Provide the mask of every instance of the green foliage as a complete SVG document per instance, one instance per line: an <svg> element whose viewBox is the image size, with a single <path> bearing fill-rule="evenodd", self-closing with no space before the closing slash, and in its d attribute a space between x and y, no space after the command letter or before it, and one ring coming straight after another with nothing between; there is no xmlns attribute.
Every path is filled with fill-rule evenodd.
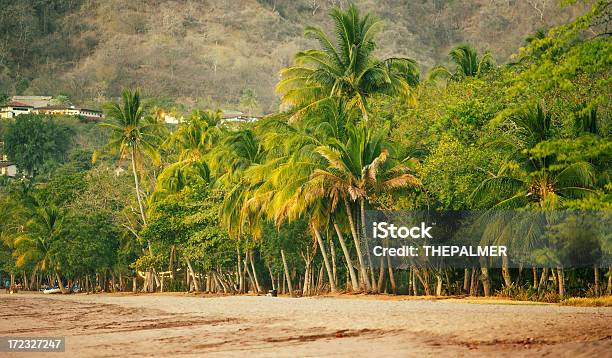
<svg viewBox="0 0 612 358"><path fill-rule="evenodd" d="M330 16L335 24L335 42L319 28L307 27L304 33L318 42L321 50L310 49L295 55L295 65L281 70L281 79L275 90L281 95L283 104L297 107L299 114L319 104L321 100L331 97L343 98L350 107L359 108L367 117L368 97L374 94L398 95L406 99L413 99L413 91L411 87L419 83L419 70L416 61L406 58L390 58L382 60L376 58L373 53L376 47L375 36L382 30L382 22L374 18L372 14L360 15L356 6L351 4L346 11L335 8L330 11Z"/></svg>
<svg viewBox="0 0 612 358"><path fill-rule="evenodd" d="M43 168L48 162L60 163L64 162L72 142L73 131L67 126L44 116L26 114L16 117L14 122L9 125L4 138L6 152L19 169L24 171L30 176L35 177Z"/></svg>

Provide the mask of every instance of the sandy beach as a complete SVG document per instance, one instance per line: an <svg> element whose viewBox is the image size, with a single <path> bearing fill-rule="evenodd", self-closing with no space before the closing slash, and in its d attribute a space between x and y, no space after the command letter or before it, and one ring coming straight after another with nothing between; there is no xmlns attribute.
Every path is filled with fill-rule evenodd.
<svg viewBox="0 0 612 358"><path fill-rule="evenodd" d="M65 295L20 294L14 295L0 294L0 336L66 336L66 353L54 353L52 356L93 357L142 356L148 357L248 356L404 356L408 355L443 356L491 355L506 356L604 356L612 353L612 308L565 307L550 305L471 303L455 300L408 300L378 299L346 296L340 297L296 298L255 296L209 297L182 295ZM27 357L27 353L10 353L7 357ZM40 352L28 356L43 356Z"/></svg>

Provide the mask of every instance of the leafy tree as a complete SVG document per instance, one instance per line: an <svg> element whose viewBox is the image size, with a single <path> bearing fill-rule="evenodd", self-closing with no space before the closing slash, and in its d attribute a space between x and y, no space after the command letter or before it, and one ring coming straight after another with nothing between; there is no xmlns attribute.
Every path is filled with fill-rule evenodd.
<svg viewBox="0 0 612 358"><path fill-rule="evenodd" d="M67 154L72 142L73 131L68 126L51 120L44 116L25 114L16 117L14 122L9 125L4 138L6 151L11 160L16 164L19 169L23 170L33 178L41 171L45 164L52 162L61 163L65 161Z"/></svg>

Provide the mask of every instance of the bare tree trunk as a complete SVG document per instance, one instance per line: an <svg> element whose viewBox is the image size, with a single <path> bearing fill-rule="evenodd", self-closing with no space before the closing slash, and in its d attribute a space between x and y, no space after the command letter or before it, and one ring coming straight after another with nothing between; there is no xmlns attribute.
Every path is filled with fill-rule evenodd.
<svg viewBox="0 0 612 358"><path fill-rule="evenodd" d="M252 250L249 251L249 256L251 267L253 274L253 276L255 283L256 288L258 293L264 292L262 291L258 281L257 274L254 262Z"/></svg>
<svg viewBox="0 0 612 358"><path fill-rule="evenodd" d="M304 281L302 289L302 296L306 296L310 294L310 274L311 268L310 261L306 258L305 257L306 264L304 276Z"/></svg>
<svg viewBox="0 0 612 358"><path fill-rule="evenodd" d="M189 269L193 282L195 291L198 292L200 291L199 285L190 261L187 255L184 255L185 259Z"/></svg>
<svg viewBox="0 0 612 358"><path fill-rule="evenodd" d="M378 280L374 280L371 282L376 282L375 288L376 287L375 293L380 293L383 291L384 287L383 287L385 283L384 278L385 262L383 257L381 256L379 259L379 269Z"/></svg>
<svg viewBox="0 0 612 358"><path fill-rule="evenodd" d="M329 240L330 246L330 253L332 264L332 273L334 286L337 286L337 274L336 255L335 246L332 238Z"/></svg>
<svg viewBox="0 0 612 358"><path fill-rule="evenodd" d="M68 292L65 288L62 281L58 271L56 271L55 274L56 274L56 278L58 282L58 285L61 293L63 294L67 294Z"/></svg>
<svg viewBox="0 0 612 358"><path fill-rule="evenodd" d="M352 286L354 291L357 291L359 287L358 281L353 267L352 260L341 231L335 219L333 224L341 246L347 265L348 272L350 276Z"/></svg>
<svg viewBox="0 0 612 358"><path fill-rule="evenodd" d="M411 278L413 293L414 297L418 295L418 288L416 282L416 267L412 266L411 269Z"/></svg>
<svg viewBox="0 0 612 358"><path fill-rule="evenodd" d="M132 279L132 292L135 293L137 292L137 281L136 274Z"/></svg>
<svg viewBox="0 0 612 358"><path fill-rule="evenodd" d="M470 270L467 268L465 268L464 271L463 290L465 294L468 294L469 292L469 278Z"/></svg>
<svg viewBox="0 0 612 358"><path fill-rule="evenodd" d="M327 255L325 246L321 237L319 230L313 226L312 228L320 248L321 254L323 256L325 268L327 272L329 283L330 281L330 288L332 293L336 293L336 287L334 281L332 270L330 266L329 260Z"/></svg>
<svg viewBox="0 0 612 358"><path fill-rule="evenodd" d="M502 274L504 281L504 283L506 287L510 287L512 284L511 278L508 266L508 260L507 256L502 256Z"/></svg>
<svg viewBox="0 0 612 358"><path fill-rule="evenodd" d="M238 267L239 287L239 293L244 293L244 288L245 290L244 283L244 274L242 270L242 264L240 252L238 244L237 244L236 248L238 263Z"/></svg>
<svg viewBox="0 0 612 358"><path fill-rule="evenodd" d="M540 291L546 288L547 283L549 276L549 271L548 267L544 267L542 273L538 287L538 291Z"/></svg>
<svg viewBox="0 0 612 358"><path fill-rule="evenodd" d="M389 280L393 294L397 294L397 290L396 283L394 275L393 268L391 264L391 261L390 256L387 256L387 264L389 276Z"/></svg>
<svg viewBox="0 0 612 358"><path fill-rule="evenodd" d="M600 292L599 273L599 268L597 264L594 264L594 288L595 294L596 296L600 296Z"/></svg>
<svg viewBox="0 0 612 358"><path fill-rule="evenodd" d="M363 252L361 248L360 242L350 206L347 198L344 198L345 209L348 217L349 224L357 253L359 265L360 275L366 291L370 291L371 287L365 267L363 256Z"/></svg>
<svg viewBox="0 0 612 358"><path fill-rule="evenodd" d="M562 300L565 295L564 276L564 272L562 267L558 267L557 270L559 294Z"/></svg>
<svg viewBox="0 0 612 358"><path fill-rule="evenodd" d="M253 291L256 291L256 288L252 286L254 286L254 280L250 269L249 268L248 262L249 262L248 256L249 251L247 250L246 249L245 256L243 263L244 264L243 271L246 272L249 279L248 281ZM249 289L249 285L248 284L244 286L247 293L248 293Z"/></svg>
<svg viewBox="0 0 612 358"><path fill-rule="evenodd" d="M533 276L533 288L537 288L538 287L537 278L537 268L534 266L532 266Z"/></svg>
<svg viewBox="0 0 612 358"><path fill-rule="evenodd" d="M132 147L131 154L132 167L134 179L136 193L143 225L147 224L144 210L143 201L141 197L140 188L137 170L136 168L135 149L136 148ZM151 246L149 241L148 243L148 248L152 256Z"/></svg>
<svg viewBox="0 0 612 358"><path fill-rule="evenodd" d="M441 296L442 294L442 278L440 274L436 274L436 296Z"/></svg>
<svg viewBox="0 0 612 358"><path fill-rule="evenodd" d="M324 275L323 273L324 265L321 265L318 276L316 287L316 294L319 294L322 290L324 282Z"/></svg>
<svg viewBox="0 0 612 358"><path fill-rule="evenodd" d="M420 270L419 268L415 267L414 270L414 272L417 277L421 283L424 288L425 292L425 295L430 296L431 294L431 292L428 280L421 275Z"/></svg>
<svg viewBox="0 0 612 358"><path fill-rule="evenodd" d="M366 234L365 211L365 199L361 197L360 202L360 211L361 233L364 242L367 256L368 264L370 268L371 281L374 288L378 286L375 280L372 262L369 245L369 241Z"/></svg>
<svg viewBox="0 0 612 358"><path fill-rule="evenodd" d="M607 295L610 296L612 295L612 265L610 265L608 269L608 278L607 291Z"/></svg>
<svg viewBox="0 0 612 358"><path fill-rule="evenodd" d="M267 267L268 269L271 282L272 290L276 290L277 289L275 283L274 277L270 264L267 264Z"/></svg>
<svg viewBox="0 0 612 358"><path fill-rule="evenodd" d="M489 268L485 266L487 265L482 265L481 268L481 280L485 297L489 297L491 293L491 284L488 269Z"/></svg>
<svg viewBox="0 0 612 358"><path fill-rule="evenodd" d="M282 260L285 273L285 276L288 289L291 296L293 296L293 291L291 283L291 280L284 252L284 250L280 249Z"/></svg>

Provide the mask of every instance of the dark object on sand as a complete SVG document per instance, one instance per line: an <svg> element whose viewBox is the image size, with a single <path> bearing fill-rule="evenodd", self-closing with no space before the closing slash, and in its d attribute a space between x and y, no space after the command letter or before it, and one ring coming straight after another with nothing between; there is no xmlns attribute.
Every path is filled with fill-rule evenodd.
<svg viewBox="0 0 612 358"><path fill-rule="evenodd" d="M268 296L277 297L277 290L275 289L271 290L268 291Z"/></svg>

